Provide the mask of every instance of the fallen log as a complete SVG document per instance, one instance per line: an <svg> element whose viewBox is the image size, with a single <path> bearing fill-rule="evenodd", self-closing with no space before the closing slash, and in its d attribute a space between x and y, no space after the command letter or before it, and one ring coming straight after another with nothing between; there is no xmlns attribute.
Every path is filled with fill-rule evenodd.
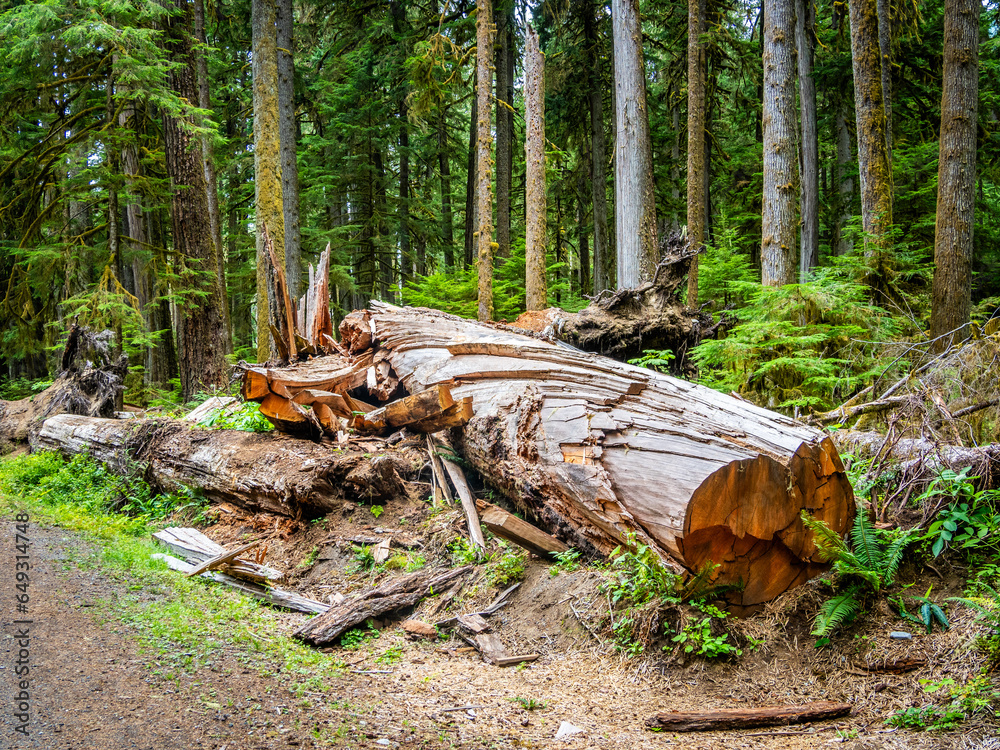
<svg viewBox="0 0 1000 750"><path fill-rule="evenodd" d="M192 565L199 566L226 553L226 549L196 529L180 527L169 527L153 534L156 539L168 547L174 554L179 556ZM244 578L258 582L281 580L285 575L280 571L258 563L245 560L235 560L227 564L225 572L240 578Z"/></svg>
<svg viewBox="0 0 1000 750"><path fill-rule="evenodd" d="M435 589L439 590L446 584L461 576L467 575L472 569L472 565L460 568L443 570L439 569L424 569L389 581L381 586L358 597L348 600L332 608L324 614L311 620L294 632L293 637L313 645L325 645L337 639L349 629L387 613L414 606Z"/></svg>
<svg viewBox="0 0 1000 750"><path fill-rule="evenodd" d="M850 526L855 512L852 490L834 444L824 434L781 415L685 381L499 328L485 326L438 312L374 303L370 311L348 315L341 329L345 347L356 352L362 343L351 338L357 331L372 345L411 394L446 383L456 398L473 396L476 414L456 438L459 451L494 487L537 516L568 544L605 554L633 539L672 557L692 572L716 564L716 583L741 587L730 599L734 605L749 606L767 601L828 567L798 515L804 507L840 534Z"/></svg>
<svg viewBox="0 0 1000 750"><path fill-rule="evenodd" d="M849 704L824 701L794 706L775 706L755 708L724 709L700 712L663 712L648 718L645 723L647 727L661 730L677 732L712 731L742 729L770 726L779 726L817 721L823 721L847 716L853 707Z"/></svg>
<svg viewBox="0 0 1000 750"><path fill-rule="evenodd" d="M477 508L482 512L481 521L493 534L517 545L543 558L548 558L555 553L565 552L569 549L566 544L512 514L498 507L482 501L477 501Z"/></svg>
<svg viewBox="0 0 1000 750"><path fill-rule="evenodd" d="M264 511L294 517L316 517L342 507L345 500L372 502L397 498L406 494L401 476L410 476L423 452L407 448L372 458L360 450L337 453L322 445L273 433L253 433L234 430L202 430L174 420L125 420L99 419L66 414L47 419L32 444L35 449L53 449L70 456L84 451L119 474L141 473L156 489L175 490L185 487L201 490L210 501L229 501L250 511Z"/></svg>

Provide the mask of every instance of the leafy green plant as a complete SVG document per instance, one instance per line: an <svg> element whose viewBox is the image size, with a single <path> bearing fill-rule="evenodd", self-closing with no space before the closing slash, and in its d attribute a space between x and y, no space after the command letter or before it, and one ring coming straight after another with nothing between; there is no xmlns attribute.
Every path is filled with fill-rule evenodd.
<svg viewBox="0 0 1000 750"><path fill-rule="evenodd" d="M613 605L622 602L640 606L655 599L666 601L679 601L675 596L679 577L664 565L658 554L647 545L638 542L633 534L627 537L626 545L615 547L610 556L610 566L606 579L601 585L602 592L608 594Z"/></svg>
<svg viewBox="0 0 1000 750"><path fill-rule="evenodd" d="M491 585L499 587L508 585L522 579L525 571L525 555L518 550L512 549L504 543L498 553L493 555L488 566L487 578Z"/></svg>
<svg viewBox="0 0 1000 750"><path fill-rule="evenodd" d="M729 615L713 605L693 602L692 606L706 616L694 617L687 622L681 631L674 635L671 640L676 643L681 644L685 653L692 653L709 658L716 658L742 655L742 650L728 642L728 634L713 635L713 622L722 621Z"/></svg>
<svg viewBox="0 0 1000 750"><path fill-rule="evenodd" d="M376 565L373 549L369 546L354 546L355 571L369 571L374 569Z"/></svg>
<svg viewBox="0 0 1000 750"><path fill-rule="evenodd" d="M376 663L383 664L395 664L400 662L402 658L403 648L401 644L394 644L388 648L380 655L375 659Z"/></svg>
<svg viewBox="0 0 1000 750"><path fill-rule="evenodd" d="M350 650L355 650L360 648L369 642L378 638L380 633L374 626L371 620L367 620L365 625L350 629L341 636L340 643L343 648Z"/></svg>
<svg viewBox="0 0 1000 750"><path fill-rule="evenodd" d="M948 630L950 626L949 620L940 606L929 598L933 586L930 586L924 596L909 597L918 603L917 616L910 614L901 598L890 600L895 603L902 618L924 627L927 633L931 633L936 625L942 630Z"/></svg>
<svg viewBox="0 0 1000 750"><path fill-rule="evenodd" d="M464 537L457 537L449 546L449 551L451 552L453 564L457 566L472 565L477 564L480 560L480 554L478 549L474 543Z"/></svg>
<svg viewBox="0 0 1000 750"><path fill-rule="evenodd" d="M555 565L551 566L549 570L550 575L556 576L561 572L574 572L580 568L581 564L579 560L581 556L580 552L572 548L560 552L552 553L557 561Z"/></svg>
<svg viewBox="0 0 1000 750"><path fill-rule="evenodd" d="M260 411L257 402L245 402L235 409L228 409L224 406L213 409L198 422L198 426L213 429L232 429L251 432L266 432L271 431L275 428Z"/></svg>
<svg viewBox="0 0 1000 750"><path fill-rule="evenodd" d="M533 697L524 697L518 696L512 699L512 700L520 705L526 710L531 711L543 709L547 708L548 705L546 701L539 700Z"/></svg>
<svg viewBox="0 0 1000 750"><path fill-rule="evenodd" d="M371 514L377 519L382 515L384 511L384 507L380 505L372 505L370 509Z"/></svg>
<svg viewBox="0 0 1000 750"><path fill-rule="evenodd" d="M940 510L923 539L931 543L931 552L936 558L948 548L958 549L968 554L996 545L997 535L1000 530L1000 515L994 510L999 492L986 490L976 493L968 475L969 467L958 473L945 469L930 484L920 499L932 498L939 495L952 498L950 504Z"/></svg>
<svg viewBox="0 0 1000 750"><path fill-rule="evenodd" d="M676 358L671 350L643 350L642 356L627 360L629 364L648 368L660 372L669 373L672 361Z"/></svg>
<svg viewBox="0 0 1000 750"><path fill-rule="evenodd" d="M888 724L899 727L917 729L928 731L945 731L953 729L961 722L985 712L991 712L1000 699L1000 692L993 685L988 672L985 668L979 674L963 684L958 684L952 677L937 681L926 679L920 680L924 692L929 694L946 693L940 703L919 707L911 707L897 712L887 720Z"/></svg>
<svg viewBox="0 0 1000 750"><path fill-rule="evenodd" d="M866 511L859 508L850 535L853 547L848 547L844 539L823 522L815 519L803 509L801 516L803 522L814 534L815 541L826 560L833 561L834 572L847 582L846 587L822 605L814 623L812 634L826 639L841 625L854 619L861 610L865 593L879 593L894 582L898 567L908 546L915 541L919 531L881 530L874 528Z"/></svg>

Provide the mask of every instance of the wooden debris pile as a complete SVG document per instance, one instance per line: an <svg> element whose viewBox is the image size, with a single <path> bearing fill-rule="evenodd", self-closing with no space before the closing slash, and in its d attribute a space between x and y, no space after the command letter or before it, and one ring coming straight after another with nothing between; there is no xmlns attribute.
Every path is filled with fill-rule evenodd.
<svg viewBox="0 0 1000 750"><path fill-rule="evenodd" d="M162 560L172 569L190 576L200 576L217 581L275 606L312 614L324 613L329 609L328 605L302 596L294 592L268 585L273 581L280 581L285 576L282 572L263 565L267 547L259 549L252 559L247 559L248 553L259 546L257 542L241 546L233 550L227 550L194 528L169 527L152 535L181 558L161 553L154 554L153 558Z"/></svg>

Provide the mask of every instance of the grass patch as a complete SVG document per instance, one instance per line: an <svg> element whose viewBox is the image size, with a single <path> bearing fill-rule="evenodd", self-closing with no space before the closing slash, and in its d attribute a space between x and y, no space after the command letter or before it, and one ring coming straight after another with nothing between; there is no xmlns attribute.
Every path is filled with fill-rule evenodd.
<svg viewBox="0 0 1000 750"><path fill-rule="evenodd" d="M126 593L105 603L106 622L123 622L148 658L148 668L166 679L174 679L180 671L192 672L211 664L228 650L264 675L280 673L294 692L323 692L343 671L343 663L285 636L271 610L250 598L203 579L190 579L170 570L150 555L163 551L150 537L170 515L172 521L188 522L200 509L190 507L190 497L184 494L156 495L140 478L118 477L83 455L67 461L56 453L38 453L0 460L0 513L8 517L26 511L34 524L58 526L78 533L95 547L76 561L80 568L95 569L124 586Z"/></svg>

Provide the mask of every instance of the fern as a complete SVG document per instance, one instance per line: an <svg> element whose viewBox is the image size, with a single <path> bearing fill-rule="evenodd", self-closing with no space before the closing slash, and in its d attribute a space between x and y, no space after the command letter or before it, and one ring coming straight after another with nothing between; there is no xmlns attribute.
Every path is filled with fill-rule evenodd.
<svg viewBox="0 0 1000 750"><path fill-rule="evenodd" d="M811 634L821 637L827 637L841 624L854 618L861 609L860 595L862 591L860 586L855 585L850 587L841 593L826 601L821 607L816 617Z"/></svg>
<svg viewBox="0 0 1000 750"><path fill-rule="evenodd" d="M870 570L882 570L883 551L866 511L860 509L856 514L854 525L851 532L851 537L855 555L864 568Z"/></svg>

